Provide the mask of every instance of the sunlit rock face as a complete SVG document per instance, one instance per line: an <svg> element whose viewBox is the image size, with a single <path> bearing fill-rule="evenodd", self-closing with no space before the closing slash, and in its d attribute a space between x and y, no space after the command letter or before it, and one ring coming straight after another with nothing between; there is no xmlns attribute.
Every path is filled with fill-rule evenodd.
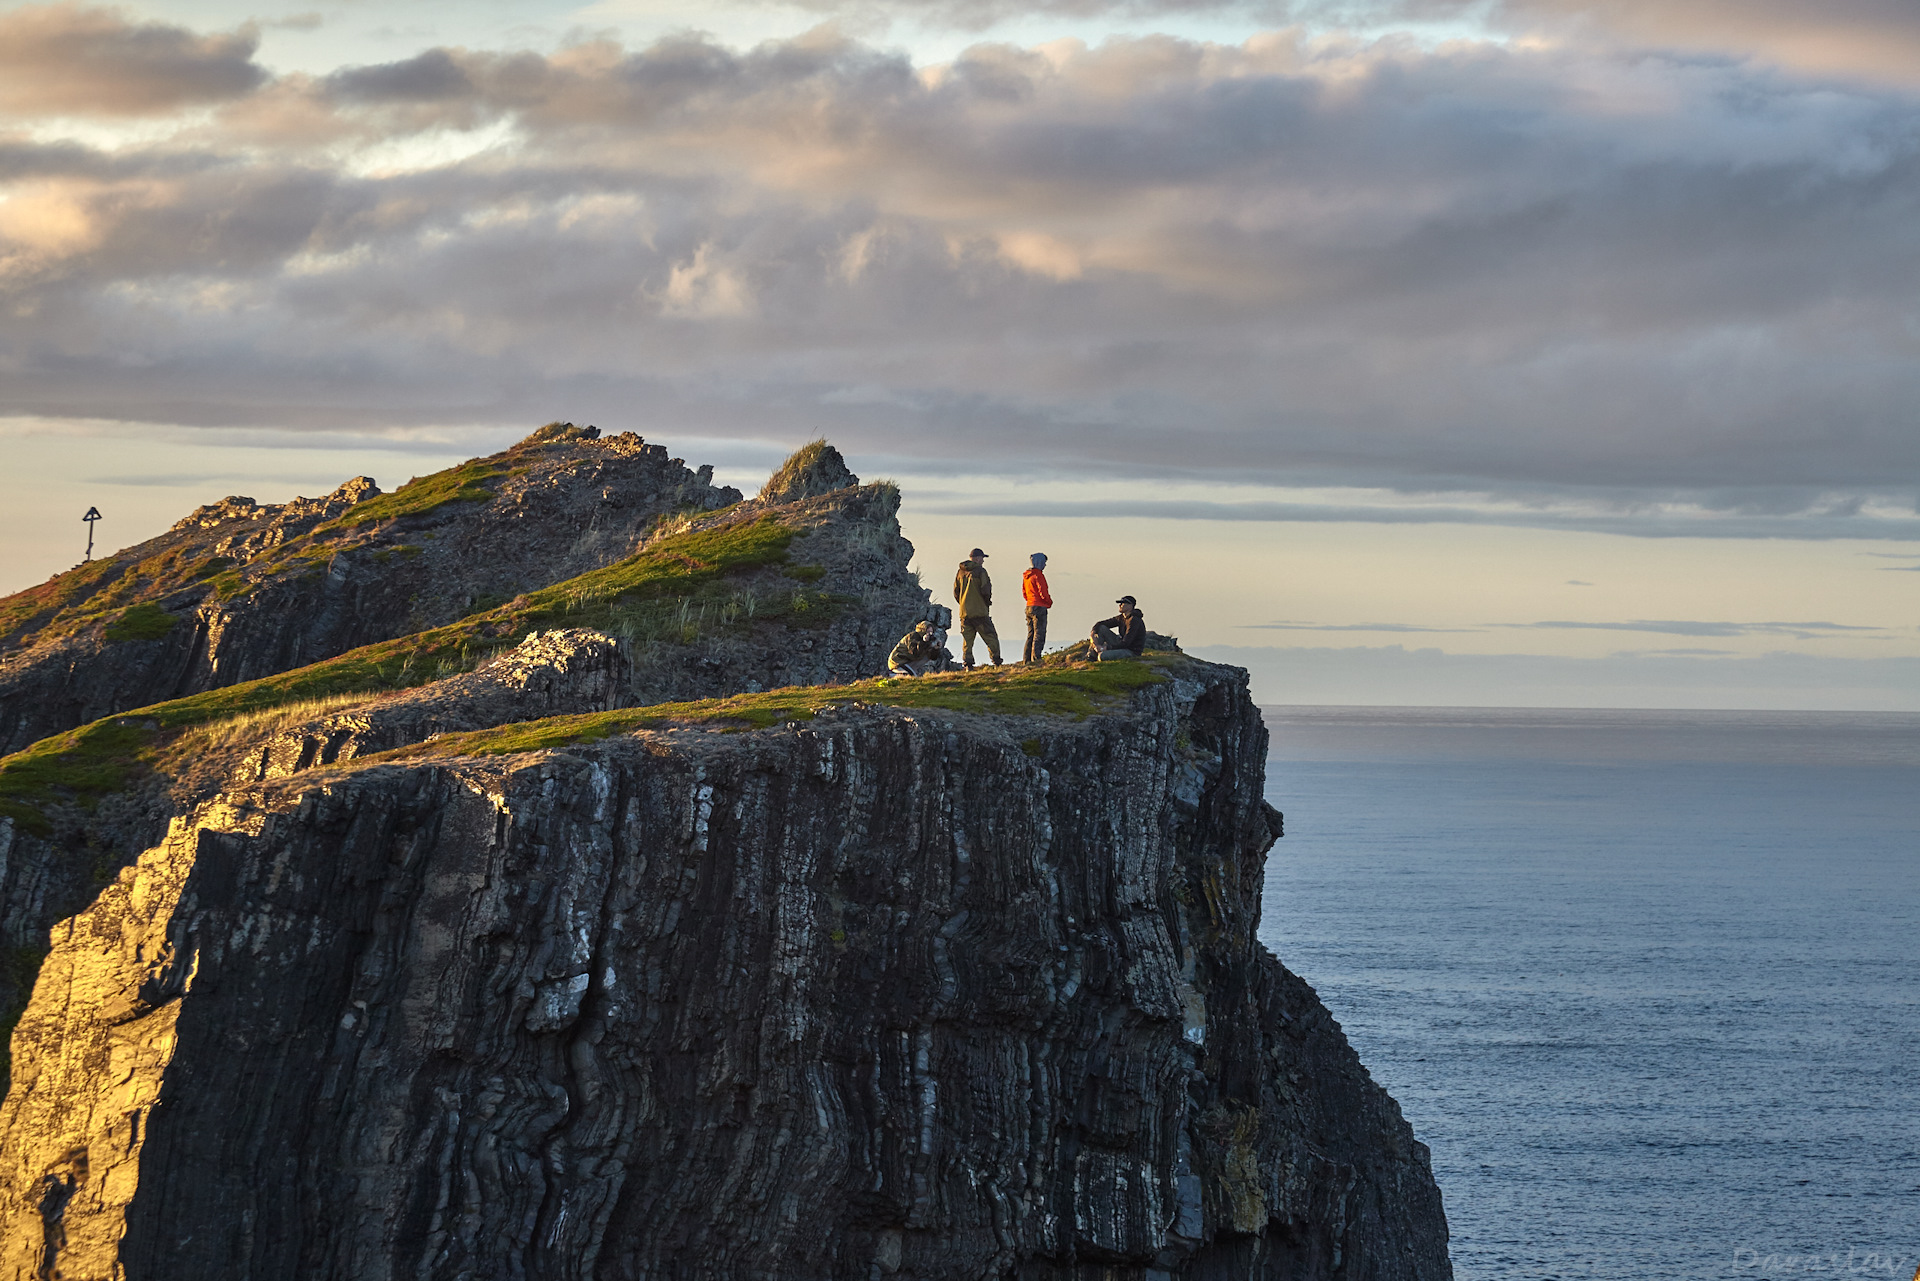
<svg viewBox="0 0 1920 1281"><path fill-rule="evenodd" d="M524 755L325 767L229 788L64 924L14 1041L15 1083L0 1115L0 1229L14 1274L141 1278L640 1277L789 1278L1447 1278L1446 1228L1424 1150L1309 990L1255 942L1264 856L1280 825L1262 798L1266 734L1238 670L1183 660L1169 679L1085 720L855 707L748 733L679 727Z"/></svg>

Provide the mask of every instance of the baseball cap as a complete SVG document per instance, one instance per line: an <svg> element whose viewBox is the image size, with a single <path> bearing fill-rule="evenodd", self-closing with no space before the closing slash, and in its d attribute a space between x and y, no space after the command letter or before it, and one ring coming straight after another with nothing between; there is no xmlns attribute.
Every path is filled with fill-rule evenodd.
<svg viewBox="0 0 1920 1281"><path fill-rule="evenodd" d="M1135 598L1130 595L1126 595L1117 599L1115 603L1120 604L1137 605Z"/></svg>
<svg viewBox="0 0 1920 1281"><path fill-rule="evenodd" d="M987 553L977 547L971 550L970 556L979 559L983 559L987 557Z"/></svg>

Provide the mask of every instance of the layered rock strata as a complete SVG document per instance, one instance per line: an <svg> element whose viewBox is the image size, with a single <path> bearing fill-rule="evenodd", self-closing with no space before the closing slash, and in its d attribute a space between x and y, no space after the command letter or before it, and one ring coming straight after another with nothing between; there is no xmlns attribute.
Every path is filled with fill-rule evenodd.
<svg viewBox="0 0 1920 1281"><path fill-rule="evenodd" d="M1264 854L1280 825L1262 799L1266 734L1238 670L1172 659L1167 678L1084 720L854 705L751 733L699 721L536 753L326 767L230 789L173 828L90 907L62 925L14 1043L15 1082L0 1112L0 1274L162 1278L1074 1278L1447 1278L1446 1229L1424 1150L1309 990L1255 941Z"/></svg>

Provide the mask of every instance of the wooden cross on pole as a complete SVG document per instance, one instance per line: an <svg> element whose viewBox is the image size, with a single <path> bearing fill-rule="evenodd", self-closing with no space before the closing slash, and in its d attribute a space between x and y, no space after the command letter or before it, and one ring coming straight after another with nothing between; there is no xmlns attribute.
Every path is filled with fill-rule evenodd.
<svg viewBox="0 0 1920 1281"><path fill-rule="evenodd" d="M94 538L94 523L103 518L95 506L90 506L88 510L82 519L88 524L88 538L86 554L83 563L90 562Z"/></svg>

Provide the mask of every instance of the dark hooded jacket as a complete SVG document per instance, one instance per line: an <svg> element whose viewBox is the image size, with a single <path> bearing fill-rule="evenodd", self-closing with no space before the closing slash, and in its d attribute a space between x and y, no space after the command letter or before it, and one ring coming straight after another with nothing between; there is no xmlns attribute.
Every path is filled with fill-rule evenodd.
<svg viewBox="0 0 1920 1281"><path fill-rule="evenodd" d="M1138 655L1144 652L1146 631L1143 614L1136 609L1131 616L1117 615L1097 624L1111 629L1119 635L1121 648L1127 649Z"/></svg>

